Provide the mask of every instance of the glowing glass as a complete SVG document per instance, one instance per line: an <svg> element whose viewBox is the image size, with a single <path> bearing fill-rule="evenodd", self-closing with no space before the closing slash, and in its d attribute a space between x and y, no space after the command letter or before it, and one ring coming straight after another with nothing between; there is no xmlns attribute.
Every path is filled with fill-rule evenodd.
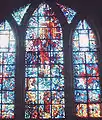
<svg viewBox="0 0 102 120"><path fill-rule="evenodd" d="M24 17L24 15L29 7L30 5L29 3L27 6L21 7L12 13L13 18L15 19L18 25L20 25L23 17Z"/></svg>
<svg viewBox="0 0 102 120"><path fill-rule="evenodd" d="M64 15L65 16L68 23L69 25L71 23L73 19L76 14L76 12L70 8L68 8L65 6L61 4L57 3L57 4L61 9Z"/></svg>
<svg viewBox="0 0 102 120"><path fill-rule="evenodd" d="M64 91L64 69L63 50L62 29L60 24L56 17L55 13L52 10L48 5L44 3L39 6L38 9L35 10L30 19L29 22L26 32L26 43L25 64L25 89L26 93L25 102L25 118L28 119L60 119L65 118L65 113L64 108L65 110Z"/></svg>
<svg viewBox="0 0 102 120"><path fill-rule="evenodd" d="M74 84L74 93L76 106L75 107L76 111L76 115L79 117L102 117L101 110L101 93L100 86L99 73L98 62L96 44L96 38L93 32L85 20L81 21L80 21L76 28L74 33L73 36L72 45L73 43L73 66Z"/></svg>
<svg viewBox="0 0 102 120"><path fill-rule="evenodd" d="M14 106L15 90L15 40L14 35L8 22L6 21L0 24L0 119L14 119Z"/></svg>

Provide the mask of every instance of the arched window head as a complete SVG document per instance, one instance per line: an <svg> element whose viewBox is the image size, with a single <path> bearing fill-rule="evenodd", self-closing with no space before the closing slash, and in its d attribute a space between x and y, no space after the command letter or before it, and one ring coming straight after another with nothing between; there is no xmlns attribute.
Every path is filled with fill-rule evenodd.
<svg viewBox="0 0 102 120"><path fill-rule="evenodd" d="M15 39L13 33L9 24L7 21L0 23L0 119L9 119L14 118L14 106L15 90Z"/></svg>
<svg viewBox="0 0 102 120"><path fill-rule="evenodd" d="M76 12L70 8L67 7L61 4L57 3L56 3L61 9L61 10L66 18L69 25L71 23L76 14Z"/></svg>
<svg viewBox="0 0 102 120"><path fill-rule="evenodd" d="M98 59L97 54L97 50L96 46L97 44L96 37L92 30L89 26L85 20L79 22L73 34L72 45L73 43L73 74L74 86L74 90L75 106L76 116L81 117L90 117L95 118L102 117L102 113L101 96L101 92L99 76Z"/></svg>
<svg viewBox="0 0 102 120"><path fill-rule="evenodd" d="M24 17L24 15L29 7L30 5L29 3L28 5L21 7L18 9L14 11L13 11L12 15L13 17L16 21L18 25L20 25L23 17Z"/></svg>
<svg viewBox="0 0 102 120"><path fill-rule="evenodd" d="M28 119L61 119L65 118L65 113L64 108L65 110L64 91L64 74L63 49L62 30L61 26L58 20L57 19L55 14L49 6L48 4L44 3L43 3L35 10L30 19L27 27L26 34L26 43L25 64L25 92L26 90L25 99L25 118Z"/></svg>

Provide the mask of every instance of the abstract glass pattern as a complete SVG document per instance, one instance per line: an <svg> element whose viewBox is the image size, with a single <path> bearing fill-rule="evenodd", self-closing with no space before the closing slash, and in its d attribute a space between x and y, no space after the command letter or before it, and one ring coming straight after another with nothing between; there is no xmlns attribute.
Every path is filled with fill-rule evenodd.
<svg viewBox="0 0 102 120"><path fill-rule="evenodd" d="M73 19L76 14L76 12L70 8L67 7L61 4L57 3L57 4L61 9L61 10L66 18L66 19L69 25L71 23Z"/></svg>
<svg viewBox="0 0 102 120"><path fill-rule="evenodd" d="M25 65L25 89L26 93L25 102L25 118L28 119L61 119L65 118L65 113L64 108L65 110L64 91L64 67L63 52L63 48L62 29L60 24L56 17L55 13L52 10L47 4L43 3L35 10L30 19L29 22L26 32L26 40Z"/></svg>
<svg viewBox="0 0 102 120"><path fill-rule="evenodd" d="M24 17L24 15L29 7L31 5L29 4L23 7L21 7L15 11L13 11L12 15L13 17L16 21L18 25L20 25L23 17Z"/></svg>
<svg viewBox="0 0 102 120"><path fill-rule="evenodd" d="M100 86L99 73L98 62L96 44L96 37L93 32L91 28L89 26L85 20L82 21L81 20L76 28L74 33L72 37L73 51L73 66L74 84L74 93L76 106L75 107L76 111L76 115L80 117L102 117L101 102L101 93Z"/></svg>
<svg viewBox="0 0 102 120"><path fill-rule="evenodd" d="M14 117L14 106L15 90L15 42L16 44L15 40L14 35L8 22L7 21L0 23L0 119L13 119Z"/></svg>

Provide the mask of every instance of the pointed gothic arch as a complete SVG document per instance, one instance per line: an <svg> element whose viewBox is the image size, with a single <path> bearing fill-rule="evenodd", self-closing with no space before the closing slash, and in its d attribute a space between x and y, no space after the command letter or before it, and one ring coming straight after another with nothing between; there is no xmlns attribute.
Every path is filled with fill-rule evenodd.
<svg viewBox="0 0 102 120"><path fill-rule="evenodd" d="M74 90L74 94L75 110L75 115L82 119L86 118L91 119L95 118L95 119L99 118L99 120L102 116L102 112L101 97L101 84L99 66L98 49L97 50L98 43L97 38L92 30L85 20L79 22L73 34L72 41L72 46L73 52L72 50L73 64L73 80L74 86L73 84Z"/></svg>

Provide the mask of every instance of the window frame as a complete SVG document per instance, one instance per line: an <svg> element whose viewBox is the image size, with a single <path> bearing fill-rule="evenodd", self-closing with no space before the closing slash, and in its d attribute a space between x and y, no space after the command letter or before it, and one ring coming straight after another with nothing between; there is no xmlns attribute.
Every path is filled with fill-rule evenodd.
<svg viewBox="0 0 102 120"><path fill-rule="evenodd" d="M75 102L74 101L73 84L73 73L71 70L73 69L72 56L72 35L78 23L82 19L77 13L76 15L72 21L72 23L70 24L68 24L66 19L59 7L55 4L57 2L46 2L52 9L55 13L62 27L63 40L64 44L64 60L65 84L65 91L64 89L65 95L65 119L86 120L97 120L101 118L80 118L75 115L75 111L74 106ZM32 2L24 16L21 22L21 24L19 27L13 17L10 15L6 18L11 26L12 29L15 35L16 41L16 67L15 72L16 74L15 79L16 77L15 90L15 95L16 93L15 100L15 118L18 120L23 120L25 119L24 115L25 105L25 90L24 92L25 86L24 88L25 82L25 61L25 38L26 28L29 20L33 12L37 7L38 9L39 4L41 4L41 2L36 2L36 4L33 2ZM97 41L100 39L100 35L98 35L97 31L98 31L93 23L88 19L86 20L89 25L91 25L91 27L95 35L96 35ZM98 56L99 60L100 64L101 64L102 64L101 60L102 56L100 56L100 52ZM102 72L101 68L99 66L100 73ZM102 54L102 50L100 48L99 50ZM100 79L101 83L101 86L102 86L102 82ZM101 91L102 91L102 87L101 87ZM102 99L102 95L101 93L101 97ZM68 57L71 56L70 58ZM102 65L98 65L100 66ZM102 47L102 44L101 45ZM21 67L22 66L24 67Z"/></svg>

